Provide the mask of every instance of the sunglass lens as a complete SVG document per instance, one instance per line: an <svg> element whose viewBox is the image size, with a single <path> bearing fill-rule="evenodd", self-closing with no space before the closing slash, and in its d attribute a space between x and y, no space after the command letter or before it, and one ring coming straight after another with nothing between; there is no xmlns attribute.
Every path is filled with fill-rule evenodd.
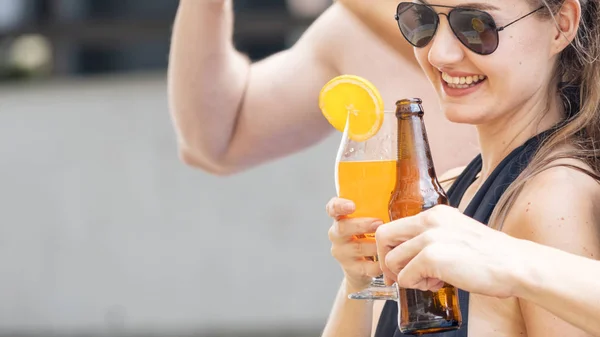
<svg viewBox="0 0 600 337"><path fill-rule="evenodd" d="M451 12L449 19L450 26L457 37L464 45L474 52L483 55L487 55L493 53L496 49L498 45L498 34L494 20L488 13L476 10L462 9L458 9Z"/></svg>
<svg viewBox="0 0 600 337"><path fill-rule="evenodd" d="M423 5L412 3L403 2L398 5L397 12L398 25L403 35L409 43L416 47L423 47L429 43L433 37L436 31L438 23L438 16L430 7Z"/></svg>

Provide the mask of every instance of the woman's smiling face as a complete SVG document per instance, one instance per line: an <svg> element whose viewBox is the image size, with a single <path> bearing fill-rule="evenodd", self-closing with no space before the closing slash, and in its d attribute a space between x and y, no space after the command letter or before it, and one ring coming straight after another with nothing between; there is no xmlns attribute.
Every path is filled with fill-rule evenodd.
<svg viewBox="0 0 600 337"><path fill-rule="evenodd" d="M476 3L456 0L436 0L430 7L438 14L439 22L435 35L429 43L420 48L414 48L417 60L438 93L442 109L450 121L478 125L493 123L506 116L512 114L534 97L546 97L548 88L554 74L556 61L552 51L552 35L553 21L540 18L534 14L524 17L536 9L527 0L506 0L500 1L480 0ZM498 27L506 25L522 17L522 19L498 32L498 46L490 55L481 55L467 48L457 37L449 25L447 15L452 9L440 6L473 8L483 10L491 15ZM481 21L472 21L472 29L481 29Z"/></svg>

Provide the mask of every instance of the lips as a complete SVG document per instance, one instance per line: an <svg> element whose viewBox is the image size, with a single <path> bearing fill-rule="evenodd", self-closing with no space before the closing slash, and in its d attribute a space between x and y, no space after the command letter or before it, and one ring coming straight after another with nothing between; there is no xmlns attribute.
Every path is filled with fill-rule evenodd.
<svg viewBox="0 0 600 337"><path fill-rule="evenodd" d="M477 74L465 76L452 76L446 72L442 72L442 80L447 83L448 87L452 88L461 89L465 89L476 85L488 78L484 75L479 75Z"/></svg>

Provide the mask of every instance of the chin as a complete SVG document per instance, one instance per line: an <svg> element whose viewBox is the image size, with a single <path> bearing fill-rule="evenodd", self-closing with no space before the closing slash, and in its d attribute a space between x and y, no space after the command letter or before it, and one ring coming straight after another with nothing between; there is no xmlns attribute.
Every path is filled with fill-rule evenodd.
<svg viewBox="0 0 600 337"><path fill-rule="evenodd" d="M483 119L481 115L481 111L473 111L473 107L468 108L453 106L446 106L442 104L442 110L447 120L454 123L463 124L477 125L482 123Z"/></svg>

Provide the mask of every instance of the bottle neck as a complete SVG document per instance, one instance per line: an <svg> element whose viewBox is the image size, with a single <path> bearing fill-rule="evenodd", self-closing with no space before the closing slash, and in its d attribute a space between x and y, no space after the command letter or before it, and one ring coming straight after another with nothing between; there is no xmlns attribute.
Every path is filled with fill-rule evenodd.
<svg viewBox="0 0 600 337"><path fill-rule="evenodd" d="M391 202L390 218L396 219L402 217L412 215L440 204L448 204L447 195L437 180L423 119L423 111L420 100L402 100L397 105L396 115L398 123L398 143L398 154L395 190Z"/></svg>
<svg viewBox="0 0 600 337"><path fill-rule="evenodd" d="M432 158L422 114L418 112L405 112L397 114L398 122L398 163L400 171L398 172L400 176L415 178L435 178L436 176L434 165Z"/></svg>

